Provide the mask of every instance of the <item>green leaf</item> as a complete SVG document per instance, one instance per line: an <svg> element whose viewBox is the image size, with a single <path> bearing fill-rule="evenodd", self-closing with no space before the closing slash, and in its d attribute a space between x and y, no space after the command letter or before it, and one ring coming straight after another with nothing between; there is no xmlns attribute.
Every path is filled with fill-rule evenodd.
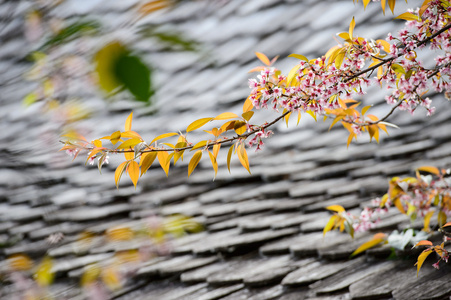
<svg viewBox="0 0 451 300"><path fill-rule="evenodd" d="M125 87L127 89L133 94L138 101L149 102L150 97L154 92L151 88L151 83L150 79L151 71L146 64L145 65L138 56L134 55L121 55L115 64L114 69L114 74Z"/></svg>
<svg viewBox="0 0 451 300"><path fill-rule="evenodd" d="M92 34L99 32L100 28L100 24L96 21L77 21L60 30L56 35L49 38L40 48L41 51L47 48L65 43L75 39L83 35Z"/></svg>

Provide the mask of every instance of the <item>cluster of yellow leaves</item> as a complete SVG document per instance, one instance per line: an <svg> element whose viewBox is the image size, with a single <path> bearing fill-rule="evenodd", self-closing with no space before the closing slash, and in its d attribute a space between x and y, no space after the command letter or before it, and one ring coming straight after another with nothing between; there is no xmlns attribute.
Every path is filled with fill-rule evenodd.
<svg viewBox="0 0 451 300"><path fill-rule="evenodd" d="M348 148L352 140L357 138L357 134L353 129L351 120L358 123L367 123L367 117L370 121L376 123L369 125L361 126L361 129L364 133L366 130L369 134L371 141L373 138L379 143L379 130L381 129L388 134L386 126L396 126L386 122L378 122L378 117L374 115L370 114L365 116L366 112L372 107L370 106L365 106L360 112L356 109L361 103L351 99L337 99L341 107L336 109L326 109L327 114L335 116L335 117L330 126L329 130L336 124L340 121L344 128L346 128L349 132L347 143ZM352 105L348 107L348 104L352 104Z"/></svg>
<svg viewBox="0 0 451 300"><path fill-rule="evenodd" d="M431 186L429 182L426 181L426 177L420 175L420 172L429 173L435 176L435 180L441 180L446 173L446 169L441 169L431 166L424 166L416 169L416 177L407 177L402 179L398 177L392 178L389 182L389 186L388 193L383 196L381 200L381 207L384 207L388 200L403 214L410 216L412 220L416 219L418 210L427 209L432 206L437 207L437 210L430 210L424 217L424 224L423 231L430 232L430 221L433 215L437 213L437 220L440 227L447 222L447 216L445 212L451 208L451 195L443 190L441 186ZM427 197L426 201L421 202L419 206L409 202L410 201L401 201L403 195L407 195L416 189L424 191L426 193Z"/></svg>
<svg viewBox="0 0 451 300"><path fill-rule="evenodd" d="M42 287L46 287L50 285L54 280L53 263L52 259L48 257L43 258L41 262L36 265L27 255L23 254L16 254L9 257L8 260L9 267L12 272L30 272L32 276L36 281L38 285Z"/></svg>
<svg viewBox="0 0 451 300"><path fill-rule="evenodd" d="M334 213L331 217L326 225L323 230L323 235L332 230L339 229L341 233L342 232L345 231L353 237L354 237L354 229L352 224L352 220L346 214L346 212L344 208L340 205L334 205L326 207L326 209L334 212Z"/></svg>
<svg viewBox="0 0 451 300"><path fill-rule="evenodd" d="M417 276L423 264L426 259L431 253L435 252L440 258L437 264L442 260L448 261L449 257L449 253L450 252L445 249L445 242L443 242L439 245L434 246L433 243L427 240L423 240L419 242L413 247L424 246L428 247L419 255L419 256L415 265L417 266ZM445 234L449 236L451 231L451 222L448 222L442 226L441 231L445 233Z"/></svg>

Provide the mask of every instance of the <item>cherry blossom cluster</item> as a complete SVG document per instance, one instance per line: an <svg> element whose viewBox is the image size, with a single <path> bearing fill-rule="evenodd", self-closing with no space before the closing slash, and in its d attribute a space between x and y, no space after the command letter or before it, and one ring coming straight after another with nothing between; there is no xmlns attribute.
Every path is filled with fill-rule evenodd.
<svg viewBox="0 0 451 300"><path fill-rule="evenodd" d="M381 219L381 215L388 213L388 208L379 208L381 207L373 208L365 207L361 212L359 216L354 216L349 213L347 213L352 221L353 221L352 225L355 232L364 232L369 230L375 227L379 223Z"/></svg>
<svg viewBox="0 0 451 300"><path fill-rule="evenodd" d="M391 95L386 96L387 103L399 109L413 113L420 105L427 110L427 115L432 115L436 109L431 104L431 99L422 96L427 92L429 80L437 92L450 91L451 87L449 76L451 72L451 33L447 29L450 9L438 0L433 0L418 20L408 21L405 28L394 37L390 32L386 40L392 44L351 37L343 45L339 45L332 61L324 56L310 61L301 60L294 77L287 78L274 68L270 67L263 69L256 79L250 79L249 84L251 91L250 98L255 108L271 108L277 111L282 108L286 111L308 112L315 115L327 115L327 109L334 109L339 108L338 100L342 97L350 97L365 94L364 88L371 84L369 76L378 68L378 75L375 80L379 84L385 84L386 88L392 91ZM426 68L418 58L416 51L425 48L428 43L430 50L440 50L435 60L437 64L432 68ZM373 122L362 122L358 116L348 115L344 121L354 124L353 129L356 134L360 134L362 127ZM410 11L413 16L419 16L420 10ZM339 62L339 55L344 55ZM375 63L379 63L376 67L372 67Z"/></svg>
<svg viewBox="0 0 451 300"><path fill-rule="evenodd" d="M250 147L252 147L257 144L255 152L261 150L264 144L262 139L264 139L270 137L273 133L273 131L265 129L263 126L267 125L265 124L264 123L261 129L261 130L256 132L251 140L249 140L248 145ZM254 126L250 125L248 129L248 132L250 132L254 130Z"/></svg>

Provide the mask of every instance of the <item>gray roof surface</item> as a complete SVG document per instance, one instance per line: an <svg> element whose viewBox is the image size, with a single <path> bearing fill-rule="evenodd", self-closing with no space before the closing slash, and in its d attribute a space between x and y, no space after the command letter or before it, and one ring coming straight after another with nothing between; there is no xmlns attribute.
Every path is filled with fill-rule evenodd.
<svg viewBox="0 0 451 300"><path fill-rule="evenodd" d="M379 145L362 136L347 149L345 129L328 130L329 124L304 116L299 126L278 124L261 153L250 151L251 175L234 159L231 174L227 172L225 148L219 154L220 169L215 180L208 161L202 161L191 177L187 178L187 160L172 168L168 179L160 168L153 167L141 178L136 190L128 179L123 178L119 190L114 187L114 169L119 159L112 157L100 176L96 168L84 165L83 158L73 161L65 154L59 151L59 123L40 111L39 104L24 109L20 100L35 87L20 76L31 65L24 59L29 48L21 32L27 3L20 3L11 21L2 12L13 1L2 1L0 12L5 28L1 29L0 68L0 270L7 267L6 256L24 252L35 260L49 254L55 261L56 283L50 287L56 299L83 299L87 296L80 290L78 282L84 270L92 263L109 264L115 252L149 247L161 254L135 266L124 286L110 295L118 299L363 299L445 299L451 295L450 270L447 265L437 272L427 260L417 279L414 252L407 260L385 260L391 249L382 246L350 261L349 255L375 232L359 233L353 241L348 235L332 232L323 237L322 230L330 216L323 207L337 203L350 210L356 210L373 197L383 195L388 187L388 177L407 175L421 165L451 166L451 116L448 112L450 103L440 94L433 97L438 112L430 119L420 110L413 116L397 111L392 120L402 128L389 130L390 135L382 135ZM158 88L152 108L124 100L108 103L95 94L85 101L94 116L77 124L89 139L120 130L131 109L136 113L132 128L148 139L165 132L182 130L196 118L214 116L224 111L240 112L242 103L249 93L247 71L258 64L253 52L282 56L276 65L286 73L297 61L286 56L296 52L312 58L325 53L334 43L334 33L347 30L352 16L356 16L356 34L380 39L389 31L395 32L403 24L391 21L391 15L383 16L378 5L370 4L364 13L361 4L355 6L351 1L284 1L276 0L184 1L174 9L149 15L139 24L154 24L177 30L201 43L202 52L167 51L149 40L139 40L115 29L116 23L126 19L135 0L109 1L86 1L72 0L65 3L56 14L95 15L112 28L113 36L130 40L155 69L154 82ZM179 213L192 217L205 226L205 231L175 239L160 247L140 238L129 241L106 242L103 232L118 225L135 228L160 220L155 216L170 216ZM411 223L407 217L390 212L375 230L403 229ZM381 91L372 87L365 100L374 105L373 114L381 114L388 109ZM11 284L1 281L0 297L11 300L18 292ZM98 233L90 243L81 245L77 236L84 231ZM47 238L60 232L65 235L61 241L51 244ZM261 121L270 120L274 113L261 111ZM406 3L398 3L398 15Z"/></svg>

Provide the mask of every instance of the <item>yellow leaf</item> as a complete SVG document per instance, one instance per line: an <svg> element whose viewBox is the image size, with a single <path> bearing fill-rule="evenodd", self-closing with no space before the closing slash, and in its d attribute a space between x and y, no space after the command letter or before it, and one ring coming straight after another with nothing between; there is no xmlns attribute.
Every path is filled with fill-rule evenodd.
<svg viewBox="0 0 451 300"><path fill-rule="evenodd" d="M394 10L396 2L396 0L388 0L388 4L390 9L392 12L392 14L394 14Z"/></svg>
<svg viewBox="0 0 451 300"><path fill-rule="evenodd" d="M444 211L440 210L438 214L438 223L441 228L444 224L445 224L447 220L447 216Z"/></svg>
<svg viewBox="0 0 451 300"><path fill-rule="evenodd" d="M197 166L202 156L202 152L203 151L199 150L195 152L189 163L188 170L188 178Z"/></svg>
<svg viewBox="0 0 451 300"><path fill-rule="evenodd" d="M262 53L258 52L255 52L255 53L259 60L265 64L265 65L270 66L271 64L271 63L267 56Z"/></svg>
<svg viewBox="0 0 451 300"><path fill-rule="evenodd" d="M346 52L346 48L341 48L338 52L336 57L334 61L335 63L336 68L338 68L338 70L341 66L345 57Z"/></svg>
<svg viewBox="0 0 451 300"><path fill-rule="evenodd" d="M143 140L142 138L137 132L133 131L129 130L131 131L126 131L121 133L121 137L124 138L137 138Z"/></svg>
<svg viewBox="0 0 451 300"><path fill-rule="evenodd" d="M107 240L112 242L117 241L128 241L133 239L134 238L134 234L131 228L130 227L122 226L115 226L117 227L108 228L106 231L106 236Z"/></svg>
<svg viewBox="0 0 451 300"><path fill-rule="evenodd" d="M381 0L381 5L384 15L385 15L386 0Z"/></svg>
<svg viewBox="0 0 451 300"><path fill-rule="evenodd" d="M406 214L406 212L403 206L399 197L396 197L393 201L394 204L398 209L401 213Z"/></svg>
<svg viewBox="0 0 451 300"><path fill-rule="evenodd" d="M248 111L242 114L243 119L246 119L244 120L249 121L252 117L254 114L254 112L252 111Z"/></svg>
<svg viewBox="0 0 451 300"><path fill-rule="evenodd" d="M306 58L304 55L296 54L291 54L287 57L293 57L298 59L301 60L308 62L307 56Z"/></svg>
<svg viewBox="0 0 451 300"><path fill-rule="evenodd" d="M171 132L173 133L168 133L160 135L153 139L149 145L153 144L154 142L164 138L170 137L178 134L179 133Z"/></svg>
<svg viewBox="0 0 451 300"><path fill-rule="evenodd" d="M369 109L370 107L371 109L372 105L368 105L368 106L363 107L361 113L363 116Z"/></svg>
<svg viewBox="0 0 451 300"><path fill-rule="evenodd" d="M406 12L402 14L395 18L393 19L401 19L409 21L416 21L420 22L421 20L422 19L418 16L408 12Z"/></svg>
<svg viewBox="0 0 451 300"><path fill-rule="evenodd" d="M119 141L121 137L121 132L119 131L115 131L117 132L112 133L110 137L109 138L109 139L114 146L118 141Z"/></svg>
<svg viewBox="0 0 451 300"><path fill-rule="evenodd" d="M122 84L115 75L115 65L118 58L123 55L127 52L126 48L119 42L115 41L107 45L97 52L94 57L94 60L96 64L96 72L98 76L98 81L101 88L108 93L110 93L116 90L122 86Z"/></svg>
<svg viewBox="0 0 451 300"><path fill-rule="evenodd" d="M125 159L129 161L134 159L135 158L134 156L134 152L124 152L124 155Z"/></svg>
<svg viewBox="0 0 451 300"><path fill-rule="evenodd" d="M249 98L249 96L245 101L243 105L243 113L245 113L252 110L254 106L253 106L252 102Z"/></svg>
<svg viewBox="0 0 451 300"><path fill-rule="evenodd" d="M286 115L284 117L286 124L286 125L288 129L289 119L292 113L291 112Z"/></svg>
<svg viewBox="0 0 451 300"><path fill-rule="evenodd" d="M301 119L301 113L299 110L298 113L297 124L298 126Z"/></svg>
<svg viewBox="0 0 451 300"><path fill-rule="evenodd" d="M153 163L157 156L157 152L147 152L142 154L140 161L141 172L141 176L147 172L147 171Z"/></svg>
<svg viewBox="0 0 451 300"><path fill-rule="evenodd" d="M419 242L413 247L424 246L433 246L432 242L427 240L423 240Z"/></svg>
<svg viewBox="0 0 451 300"><path fill-rule="evenodd" d="M139 177L139 166L137 162L135 161L131 161L128 166L127 169L127 171L136 189L137 184Z"/></svg>
<svg viewBox="0 0 451 300"><path fill-rule="evenodd" d="M8 258L8 263L10 267L13 271L26 271L30 270L33 266L33 262L27 255L21 254L14 254Z"/></svg>
<svg viewBox="0 0 451 300"><path fill-rule="evenodd" d="M238 157L240 161L240 162L247 171L251 174L250 169L247 152L246 153L245 146L242 144L241 143L238 147L237 151Z"/></svg>
<svg viewBox="0 0 451 300"><path fill-rule="evenodd" d="M419 16L422 16L426 9L429 7L430 3L433 0L425 0L422 5L419 11Z"/></svg>
<svg viewBox="0 0 451 300"><path fill-rule="evenodd" d="M417 169L419 171L426 172L439 176L440 174L440 172L438 168L431 166L423 166Z"/></svg>
<svg viewBox="0 0 451 300"><path fill-rule="evenodd" d="M353 17L349 27L349 39L352 40L353 38L353 31L355 27L355 18Z"/></svg>
<svg viewBox="0 0 451 300"><path fill-rule="evenodd" d="M100 275L101 271L100 267L96 264L91 264L93 265L88 265L85 269L87 270L83 273L80 284L83 287L85 287L94 283Z"/></svg>
<svg viewBox="0 0 451 300"><path fill-rule="evenodd" d="M231 121L229 121L223 124L220 128L221 131L224 132L225 132L234 128L234 126L235 120Z"/></svg>
<svg viewBox="0 0 451 300"><path fill-rule="evenodd" d="M142 142L142 140L141 139L133 138L134 139L130 139L124 142L116 148L119 149L129 149L134 147L138 144Z"/></svg>
<svg viewBox="0 0 451 300"><path fill-rule="evenodd" d="M240 135L241 135L247 132L246 122L242 121L236 121L234 125L234 129L237 134Z"/></svg>
<svg viewBox="0 0 451 300"><path fill-rule="evenodd" d="M123 162L116 168L115 173L115 183L118 189L118 185L121 177L125 169L129 162L130 161L127 161Z"/></svg>
<svg viewBox="0 0 451 300"><path fill-rule="evenodd" d="M133 112L131 112L129 116L127 118L125 124L125 131L130 131L131 129L132 124Z"/></svg>
<svg viewBox="0 0 451 300"><path fill-rule="evenodd" d="M363 0L364 8L365 10L367 6L371 0Z"/></svg>
<svg viewBox="0 0 451 300"><path fill-rule="evenodd" d="M207 123L214 119L212 118L202 118L193 122L187 127L186 132L190 132L195 130L203 126Z"/></svg>
<svg viewBox="0 0 451 300"><path fill-rule="evenodd" d="M343 119L345 117L342 115L340 115L336 117L332 122L329 128L329 132L335 124L339 121Z"/></svg>
<svg viewBox="0 0 451 300"><path fill-rule="evenodd" d="M301 65L298 64L290 70L289 74L288 74L286 83L287 87L292 85L292 82L293 80L296 76L297 72L301 66Z"/></svg>
<svg viewBox="0 0 451 300"><path fill-rule="evenodd" d="M215 144L213 147L213 154L215 158L217 158L221 145L222 144Z"/></svg>
<svg viewBox="0 0 451 300"><path fill-rule="evenodd" d="M323 230L323 236L329 231L333 229L335 226L337 222L340 218L339 216L335 215L331 216L331 217L326 225Z"/></svg>
<svg viewBox="0 0 451 300"><path fill-rule="evenodd" d="M257 67L256 67L248 71L248 73L256 72L260 72L266 68L263 66L259 66Z"/></svg>
<svg viewBox="0 0 451 300"><path fill-rule="evenodd" d="M110 265L103 268L101 275L102 280L108 288L112 291L118 290L122 287L121 278L119 272L119 271L115 265Z"/></svg>
<svg viewBox="0 0 451 300"><path fill-rule="evenodd" d="M238 115L235 114L230 112L227 112L223 113L215 117L214 120L225 120L229 119L238 118Z"/></svg>
<svg viewBox="0 0 451 300"><path fill-rule="evenodd" d="M97 140L92 141L92 143L95 147L99 148L102 147L102 143L99 139L95 139Z"/></svg>
<svg viewBox="0 0 451 300"><path fill-rule="evenodd" d="M201 141L194 145L192 149L190 150L192 151L206 146L207 145L207 141L205 140L203 141Z"/></svg>
<svg viewBox="0 0 451 300"><path fill-rule="evenodd" d="M170 160L168 160L169 156L168 152L164 151L158 151L157 156L159 163L161 167L164 171L166 174L167 177L168 175L168 174L170 166Z"/></svg>
<svg viewBox="0 0 451 300"><path fill-rule="evenodd" d="M379 144L379 127L378 129L377 125L371 125L366 127L369 127L367 128L370 136L370 141L374 137Z"/></svg>
<svg viewBox="0 0 451 300"><path fill-rule="evenodd" d="M355 133L350 133L347 140L347 146L348 148L353 138L357 136L356 135Z"/></svg>
<svg viewBox="0 0 451 300"><path fill-rule="evenodd" d="M216 177L218 169L218 166L216 158L214 154L209 151L208 150L209 155L212 165L213 168L215 172L214 178Z"/></svg>
<svg viewBox="0 0 451 300"><path fill-rule="evenodd" d="M374 247L379 244L386 241L386 235L382 233L377 233L379 234L374 235L372 239L369 241L363 244L359 247L352 253L350 257L354 257L354 256L371 248Z"/></svg>
<svg viewBox="0 0 451 300"><path fill-rule="evenodd" d="M431 217L433 216L434 212L435 211L431 211L427 213L424 217L424 222L423 231L428 232L430 231L430 225L429 227Z"/></svg>
<svg viewBox="0 0 451 300"><path fill-rule="evenodd" d="M227 160L227 165L229 173L231 172L230 169L231 158L233 153L234 147L236 145L231 145L228 151Z"/></svg>
<svg viewBox="0 0 451 300"><path fill-rule="evenodd" d="M434 251L431 249L426 249L428 250L424 250L419 256L416 264L415 264L417 267L417 276L418 278L418 274L425 260L428 256L428 255L432 253Z"/></svg>
<svg viewBox="0 0 451 300"><path fill-rule="evenodd" d="M338 205L330 205L332 206L327 206L326 209L329 210L334 211L340 213L345 211L346 210L342 207L344 206Z"/></svg>
<svg viewBox="0 0 451 300"><path fill-rule="evenodd" d="M154 1L150 1L144 4L140 7L139 12L144 15L147 15L156 11L169 7L173 5L173 2L169 0L152 0Z"/></svg>

